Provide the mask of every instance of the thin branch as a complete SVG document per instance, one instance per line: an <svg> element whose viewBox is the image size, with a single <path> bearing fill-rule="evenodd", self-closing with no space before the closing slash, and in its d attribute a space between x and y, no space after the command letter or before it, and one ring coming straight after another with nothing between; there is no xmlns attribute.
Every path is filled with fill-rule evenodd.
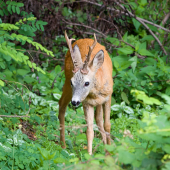
<svg viewBox="0 0 170 170"><path fill-rule="evenodd" d="M157 41L165 55L167 55L167 53L162 44L158 38L156 36L151 30L144 22L144 21L141 20L141 18L137 17L130 12L128 10L129 15L131 15L133 17L145 27L155 39ZM120 6L124 11L125 9L122 5L115 1L116 4Z"/></svg>
<svg viewBox="0 0 170 170"><path fill-rule="evenodd" d="M136 18L136 20L138 20L150 33L155 39L157 41L165 55L168 55L162 44L158 38L157 37L146 24L142 21Z"/></svg>
<svg viewBox="0 0 170 170"><path fill-rule="evenodd" d="M30 50L26 50L16 49L14 50L27 52L29 53L30 52L40 53L43 54L47 56L49 56L49 55L40 51ZM10 48L13 49L15 48Z"/></svg>
<svg viewBox="0 0 170 170"><path fill-rule="evenodd" d="M63 21L69 25L74 25L84 27L92 30L104 36L105 38L106 36L106 35L99 31L98 30L86 25L77 23L72 23L67 21L63 19Z"/></svg>
<svg viewBox="0 0 170 170"><path fill-rule="evenodd" d="M90 35L94 35L94 33L90 32L85 32L80 30L76 30L76 31L81 33ZM99 34L96 34L97 37L104 37ZM66 29L73 30L73 29L69 27L65 27L68 28Z"/></svg>
<svg viewBox="0 0 170 170"><path fill-rule="evenodd" d="M122 11L109 7L107 7L107 9L115 12L119 14L123 14L127 16L129 16L129 15L134 18L136 19L140 19L139 20L151 25L152 25L167 32L170 32L170 30L167 29L161 26L147 20L139 17L137 17L129 11L127 12L129 13L123 12ZM94 2L85 0L80 0L82 1L76 1L73 3L83 2L92 4L97 6L102 7L102 5ZM125 10L123 6L120 6L119 2L113 1L118 5L124 10Z"/></svg>

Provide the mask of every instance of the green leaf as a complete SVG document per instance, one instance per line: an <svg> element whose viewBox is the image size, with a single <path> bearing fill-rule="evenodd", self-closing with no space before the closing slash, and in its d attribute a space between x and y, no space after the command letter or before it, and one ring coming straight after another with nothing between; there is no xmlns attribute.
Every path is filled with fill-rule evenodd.
<svg viewBox="0 0 170 170"><path fill-rule="evenodd" d="M123 150L119 150L119 155L118 153L119 157L118 155L119 159L119 161L122 163L127 164L131 164L133 162L135 162L133 161L137 158L136 157L134 154L127 152L129 151Z"/></svg>
<svg viewBox="0 0 170 170"><path fill-rule="evenodd" d="M119 111L121 107L119 104L113 104L115 105L111 106L111 110L115 111Z"/></svg>
<svg viewBox="0 0 170 170"><path fill-rule="evenodd" d="M145 6L148 4L147 1L148 0L140 0L139 3L140 5Z"/></svg>
<svg viewBox="0 0 170 170"><path fill-rule="evenodd" d="M31 83L35 81L35 79L29 76L25 76L27 77L24 77L23 81L25 81L27 83Z"/></svg>
<svg viewBox="0 0 170 170"><path fill-rule="evenodd" d="M134 113L133 109L127 106L124 108L124 112L128 113L129 114L134 114Z"/></svg>
<svg viewBox="0 0 170 170"><path fill-rule="evenodd" d="M131 65L132 61L124 61L124 63L123 61L118 69L118 71L121 71L127 68Z"/></svg>
<svg viewBox="0 0 170 170"><path fill-rule="evenodd" d="M19 69L17 70L17 74L22 75L22 76L28 74L30 71L31 70Z"/></svg>
<svg viewBox="0 0 170 170"><path fill-rule="evenodd" d="M0 8L0 15L3 16L4 16L4 14L2 10Z"/></svg>
<svg viewBox="0 0 170 170"><path fill-rule="evenodd" d="M146 49L146 42L142 42L144 43L140 43L139 46L139 51L143 49L147 50Z"/></svg>
<svg viewBox="0 0 170 170"><path fill-rule="evenodd" d="M137 56L135 56L130 59L129 60L129 61L133 61L131 64L131 66L134 74L137 64Z"/></svg>
<svg viewBox="0 0 170 170"><path fill-rule="evenodd" d="M147 81L146 80L142 80L144 81L141 81L141 86L145 86Z"/></svg>
<svg viewBox="0 0 170 170"><path fill-rule="evenodd" d="M159 100L152 97L148 97L145 93L145 92L137 90L131 90L131 94L138 100L142 100L145 104L151 105L156 104L157 105L161 105L161 102Z"/></svg>
<svg viewBox="0 0 170 170"><path fill-rule="evenodd" d="M119 64L115 59L113 62L115 68L118 69L119 68Z"/></svg>
<svg viewBox="0 0 170 170"><path fill-rule="evenodd" d="M170 85L168 88L167 86L165 93L170 96Z"/></svg>
<svg viewBox="0 0 170 170"><path fill-rule="evenodd" d="M89 160L91 157L91 155L90 155L86 153L85 152L84 156L86 160Z"/></svg>
<svg viewBox="0 0 170 170"><path fill-rule="evenodd" d="M15 14L16 10L16 7L14 6L12 6L12 10Z"/></svg>
<svg viewBox="0 0 170 170"><path fill-rule="evenodd" d="M53 160L53 162L57 164L59 163L63 163L62 164L66 162L67 162L67 160L61 157L59 157ZM77 157L76 161L78 159Z"/></svg>
<svg viewBox="0 0 170 170"><path fill-rule="evenodd" d="M5 65L4 62L0 62L0 67L3 69L5 69Z"/></svg>
<svg viewBox="0 0 170 170"><path fill-rule="evenodd" d="M17 5L16 7L16 10L17 14L20 14L20 9Z"/></svg>
<svg viewBox="0 0 170 170"><path fill-rule="evenodd" d="M61 67L62 66L58 65L55 67L55 71L57 74L61 72Z"/></svg>
<svg viewBox="0 0 170 170"><path fill-rule="evenodd" d="M130 104L130 103L127 97L126 93L122 92L121 95L122 99L128 104Z"/></svg>
<svg viewBox="0 0 170 170"><path fill-rule="evenodd" d="M111 37L110 36L106 37L107 40L113 44L113 45L118 46L120 42L119 41L117 38Z"/></svg>
<svg viewBox="0 0 170 170"><path fill-rule="evenodd" d="M170 154L170 145L169 144L165 144L163 147L163 149L166 153Z"/></svg>
<svg viewBox="0 0 170 170"><path fill-rule="evenodd" d="M105 145L105 149L110 152L114 151L115 149L116 148L112 145Z"/></svg>
<svg viewBox="0 0 170 170"><path fill-rule="evenodd" d="M0 81L0 86L4 86L5 85L3 81L1 79Z"/></svg>
<svg viewBox="0 0 170 170"><path fill-rule="evenodd" d="M155 93L160 96L167 101L165 102L170 105L170 96L166 95L167 94L163 94L160 92Z"/></svg>
<svg viewBox="0 0 170 170"><path fill-rule="evenodd" d="M132 18L133 23L137 31L138 31L139 27L140 27L141 23L136 20L137 19Z"/></svg>
<svg viewBox="0 0 170 170"><path fill-rule="evenodd" d="M135 51L134 50L133 48L129 46L125 46L124 48L118 48L118 52L120 52L124 54L131 54Z"/></svg>
<svg viewBox="0 0 170 170"><path fill-rule="evenodd" d="M154 40L154 37L152 35L148 35L144 37L140 40L143 41L150 41Z"/></svg>
<svg viewBox="0 0 170 170"><path fill-rule="evenodd" d="M127 40L128 32L126 32L123 37L122 37L125 42L127 42Z"/></svg>
<svg viewBox="0 0 170 170"><path fill-rule="evenodd" d="M145 56L154 56L154 54L153 54L147 50L146 49L142 49L140 50L139 48L139 54Z"/></svg>

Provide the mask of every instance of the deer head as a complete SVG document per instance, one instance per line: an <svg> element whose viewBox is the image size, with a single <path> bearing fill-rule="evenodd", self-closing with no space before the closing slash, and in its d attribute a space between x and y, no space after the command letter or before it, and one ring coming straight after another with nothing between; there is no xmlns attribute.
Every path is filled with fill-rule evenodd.
<svg viewBox="0 0 170 170"><path fill-rule="evenodd" d="M73 106L78 106L88 95L95 84L95 75L98 69L100 68L104 61L104 51L102 50L99 51L91 61L90 60L91 54L97 43L97 40L95 34L94 35L94 41L91 47L89 45L89 51L85 61L83 63L81 55L79 48L77 44L72 48L71 42L75 39L69 39L65 30L65 36L70 52L74 68L73 71L73 77L71 78L72 94L72 98L71 102Z"/></svg>

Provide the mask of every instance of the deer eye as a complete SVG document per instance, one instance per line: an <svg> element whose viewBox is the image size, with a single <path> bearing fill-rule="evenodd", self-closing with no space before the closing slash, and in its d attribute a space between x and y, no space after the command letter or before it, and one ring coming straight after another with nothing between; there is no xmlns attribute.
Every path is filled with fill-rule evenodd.
<svg viewBox="0 0 170 170"><path fill-rule="evenodd" d="M85 84L85 86L89 86L89 82L85 82L84 86Z"/></svg>

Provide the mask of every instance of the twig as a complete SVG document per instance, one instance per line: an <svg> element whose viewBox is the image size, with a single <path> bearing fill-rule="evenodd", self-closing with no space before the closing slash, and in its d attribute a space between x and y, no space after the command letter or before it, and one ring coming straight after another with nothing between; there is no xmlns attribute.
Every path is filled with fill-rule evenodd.
<svg viewBox="0 0 170 170"><path fill-rule="evenodd" d="M27 52L29 53L30 52L40 53L43 54L47 56L49 56L49 55L40 51L30 50L26 50L16 49L14 50ZM15 48L10 48L13 49Z"/></svg>
<svg viewBox="0 0 170 170"><path fill-rule="evenodd" d="M142 21L136 18L136 20L138 20L150 33L155 39L157 41L165 55L167 55L167 53L162 44L158 38L156 36L146 24Z"/></svg>
<svg viewBox="0 0 170 170"><path fill-rule="evenodd" d="M85 32L80 30L76 30L76 31L81 33L90 35L94 35L94 33L90 32ZM96 34L97 37L103 37L99 34ZM68 28L66 29L73 30L73 29L69 27L65 27Z"/></svg>
<svg viewBox="0 0 170 170"><path fill-rule="evenodd" d="M67 21L63 19L63 21L69 25L74 25L83 27L93 30L98 33L104 36L105 38L106 36L106 35L99 31L98 30L86 25L77 23L72 23Z"/></svg>
<svg viewBox="0 0 170 170"><path fill-rule="evenodd" d="M130 15L131 17L136 18L146 23L154 26L167 32L170 32L170 30L167 29L161 26L147 20L139 17L135 17L135 15L128 11L128 13L124 12L123 12L120 10L115 9L110 7L105 8L112 11L113 11L120 14L120 13L125 15L128 16ZM89 3L97 6L102 7L102 5L91 1L83 0L79 0L81 1L74 1L74 3L85 2L85 3ZM115 1L113 1L116 3L119 3ZM73 2L69 2L67 4L71 3ZM122 7L124 6L120 7L123 9Z"/></svg>
<svg viewBox="0 0 170 170"><path fill-rule="evenodd" d="M129 11L128 10L129 15L131 15L133 17L145 27L155 39L157 41L165 55L167 55L167 53L164 48L162 44L156 36L151 30L144 22L141 18L137 17ZM126 8L122 6L119 2L115 1L116 4L122 8L122 9L128 11L125 9Z"/></svg>

